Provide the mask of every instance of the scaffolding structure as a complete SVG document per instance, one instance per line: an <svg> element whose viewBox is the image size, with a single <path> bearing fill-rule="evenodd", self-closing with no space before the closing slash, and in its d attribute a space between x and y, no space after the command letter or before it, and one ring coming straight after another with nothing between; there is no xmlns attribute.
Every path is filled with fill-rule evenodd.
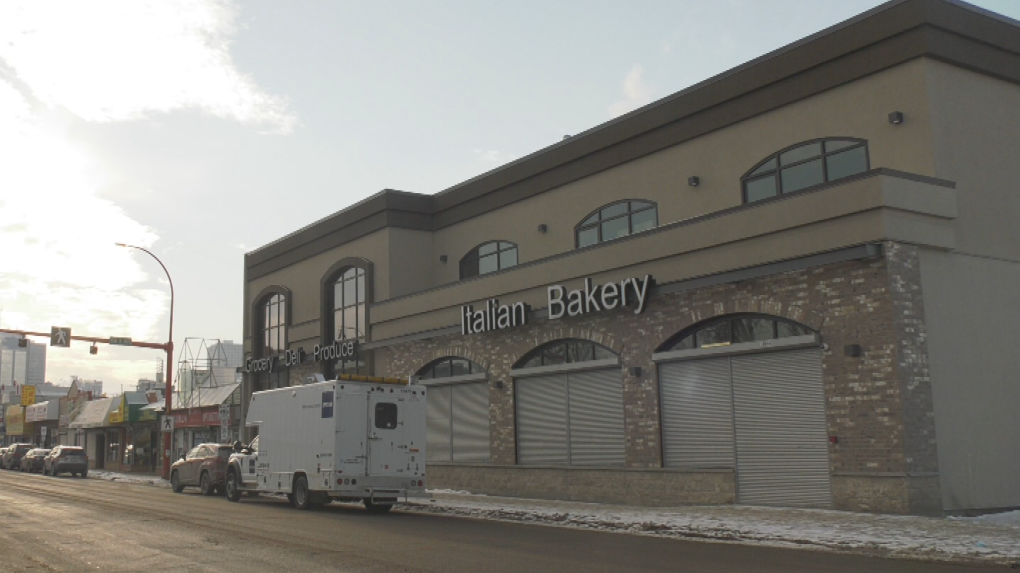
<svg viewBox="0 0 1020 573"><path fill-rule="evenodd" d="M202 392L220 388L239 383L241 379L236 367L228 365L228 360L219 339L186 338L179 356L175 392L175 410L179 407L187 408L202 403Z"/></svg>

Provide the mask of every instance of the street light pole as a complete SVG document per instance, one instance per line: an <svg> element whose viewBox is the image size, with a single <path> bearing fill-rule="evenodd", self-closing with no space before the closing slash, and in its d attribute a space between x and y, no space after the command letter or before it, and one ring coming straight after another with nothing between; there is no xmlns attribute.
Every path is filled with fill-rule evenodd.
<svg viewBox="0 0 1020 573"><path fill-rule="evenodd" d="M141 247L119 243L115 245L119 247L132 248L145 252L158 262L165 272L169 282L171 293L168 341L165 346L167 357L164 416L170 416L172 409L172 375L173 353L173 325L174 303L174 291L172 279L166 267L160 259L150 251ZM163 442L164 447L162 479L169 480L171 463L170 458L172 436L170 432L166 432Z"/></svg>

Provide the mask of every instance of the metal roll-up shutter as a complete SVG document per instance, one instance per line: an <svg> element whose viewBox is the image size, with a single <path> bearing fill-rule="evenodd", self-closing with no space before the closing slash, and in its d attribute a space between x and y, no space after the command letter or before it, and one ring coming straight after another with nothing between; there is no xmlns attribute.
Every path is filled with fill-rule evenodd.
<svg viewBox="0 0 1020 573"><path fill-rule="evenodd" d="M453 450L452 459L456 462L487 462L490 458L489 391L488 382L451 385L452 395L452 436Z"/></svg>
<svg viewBox="0 0 1020 573"><path fill-rule="evenodd" d="M659 382L661 399L664 466L670 467L733 468L735 461L734 428L729 358L724 357L671 363L660 366Z"/></svg>
<svg viewBox="0 0 1020 573"><path fill-rule="evenodd" d="M830 472L821 353L817 348L731 357L736 432L738 500L741 504L831 508Z"/></svg>
<svg viewBox="0 0 1020 573"><path fill-rule="evenodd" d="M451 461L451 393L449 387L442 387L432 386L427 388L426 403L426 420L427 424L426 435L427 461L433 462L438 461L446 462Z"/></svg>
<svg viewBox="0 0 1020 573"><path fill-rule="evenodd" d="M515 379L517 408L518 463L523 464L569 464L567 421L567 375L558 376Z"/></svg>
<svg viewBox="0 0 1020 573"><path fill-rule="evenodd" d="M570 465L600 466L623 465L625 461L625 434L622 378L619 369L570 373L569 378L569 417Z"/></svg>

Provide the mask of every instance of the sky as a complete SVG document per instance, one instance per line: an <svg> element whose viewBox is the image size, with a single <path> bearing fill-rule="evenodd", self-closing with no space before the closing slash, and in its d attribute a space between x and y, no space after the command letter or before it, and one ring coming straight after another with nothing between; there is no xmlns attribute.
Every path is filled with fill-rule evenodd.
<svg viewBox="0 0 1020 573"><path fill-rule="evenodd" d="M48 332L51 326L70 327L75 335L165 342L168 336L171 289L159 264L143 252L114 246L119 242L150 249L173 276L175 363L182 360L186 339L242 340L243 254L386 188L432 194L633 110L881 4L875 0L623 0L379 2L233 0L65 0L4 0L0 5L0 328ZM154 376L161 351L101 345L97 355L89 355L87 342L74 342L71 348L48 348L47 380L66 384L72 375L105 381L108 392ZM978 0L975 5L1020 20L1020 0Z"/></svg>

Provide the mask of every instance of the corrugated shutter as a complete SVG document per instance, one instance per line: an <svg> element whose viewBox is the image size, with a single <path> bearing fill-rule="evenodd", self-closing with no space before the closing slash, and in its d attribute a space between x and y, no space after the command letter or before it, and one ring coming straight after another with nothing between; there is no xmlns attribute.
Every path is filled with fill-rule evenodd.
<svg viewBox="0 0 1020 573"><path fill-rule="evenodd" d="M743 504L803 507L831 507L830 470L820 349L801 350L731 357L736 432L738 500Z"/></svg>
<svg viewBox="0 0 1020 573"><path fill-rule="evenodd" d="M659 379L662 411L664 465L668 467L733 468L735 455L731 385L729 358L711 358L702 360L665 364L661 366Z"/></svg>
<svg viewBox="0 0 1020 573"><path fill-rule="evenodd" d="M552 377L536 377L515 380L517 408L518 446L518 463L523 464L569 464L567 422L567 375Z"/></svg>
<svg viewBox="0 0 1020 573"><path fill-rule="evenodd" d="M427 422L426 437L427 461L451 461L451 392L449 387L438 387L434 386L427 389L427 408L426 412Z"/></svg>
<svg viewBox="0 0 1020 573"><path fill-rule="evenodd" d="M622 465L626 462L622 376L618 369L571 373L568 377L570 457L570 465L603 466Z"/></svg>
<svg viewBox="0 0 1020 573"><path fill-rule="evenodd" d="M488 381L473 383L459 384L449 387L452 391L452 424L453 462L487 462L490 458L489 391Z"/></svg>

